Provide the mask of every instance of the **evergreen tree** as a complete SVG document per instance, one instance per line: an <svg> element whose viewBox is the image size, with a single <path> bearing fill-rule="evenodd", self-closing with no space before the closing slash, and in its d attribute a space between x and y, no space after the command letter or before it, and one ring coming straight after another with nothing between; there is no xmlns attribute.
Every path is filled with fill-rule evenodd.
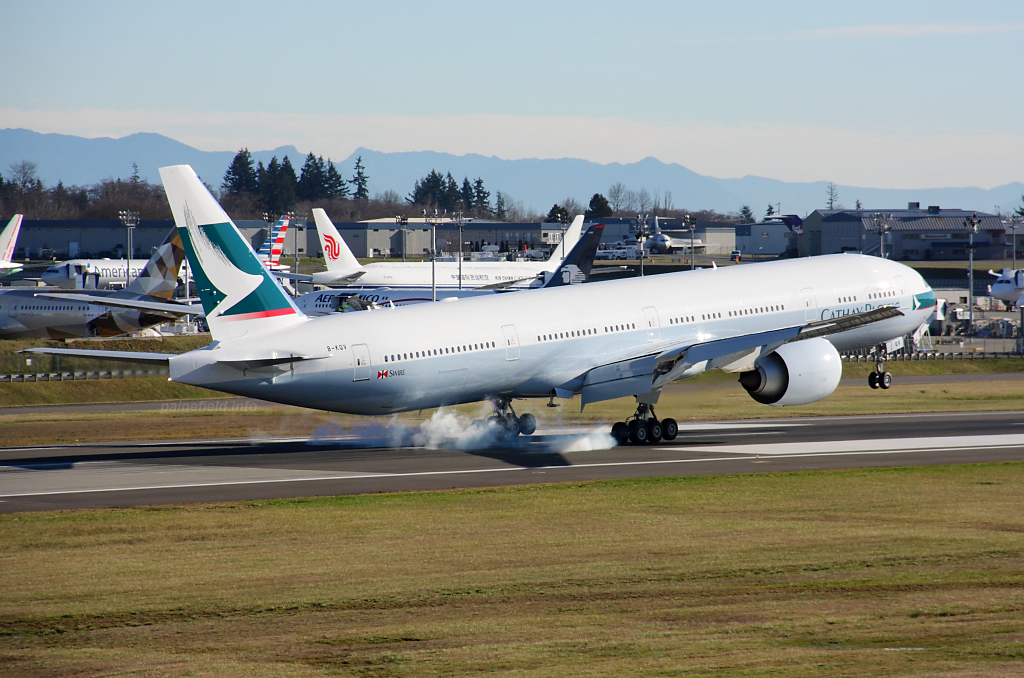
<svg viewBox="0 0 1024 678"><path fill-rule="evenodd" d="M237 153L225 174L222 185L223 190L232 195L238 195L244 193L257 193L259 184L256 171L253 167L252 157L247 148L243 148Z"/></svg>
<svg viewBox="0 0 1024 678"><path fill-rule="evenodd" d="M436 206L441 207L440 203L442 202L445 188L445 180L443 176L434 169L425 177L415 182L413 191L407 198L408 203L429 206Z"/></svg>
<svg viewBox="0 0 1024 678"><path fill-rule="evenodd" d="M499 220L504 220L507 215L507 201L505 196L500 191L496 191L496 200L494 214Z"/></svg>
<svg viewBox="0 0 1024 678"><path fill-rule="evenodd" d="M485 189L484 184L481 178L477 178L474 183L474 209L480 213L485 214L490 212L490 205L489 200L490 196L490 192Z"/></svg>
<svg viewBox="0 0 1024 678"><path fill-rule="evenodd" d="M568 222L568 211L556 203L549 212L546 218L547 222Z"/></svg>
<svg viewBox="0 0 1024 678"><path fill-rule="evenodd" d="M475 198L474 190L467 177L465 177L462 185L460 197L462 209L471 210L474 208Z"/></svg>
<svg viewBox="0 0 1024 678"><path fill-rule="evenodd" d="M365 169L362 163L361 156L358 156L355 166L355 174L350 181L354 188L353 199L358 200L369 200L369 195L367 185L368 177L365 173Z"/></svg>
<svg viewBox="0 0 1024 678"><path fill-rule="evenodd" d="M769 202L766 213L766 217L770 217L774 215L775 213L774 206L770 203Z"/></svg>
<svg viewBox="0 0 1024 678"><path fill-rule="evenodd" d="M296 189L297 199L312 201L320 200L328 197L327 180L327 170L322 156L317 158L310 152L306 157Z"/></svg>
<svg viewBox="0 0 1024 678"><path fill-rule="evenodd" d="M443 199L441 207L451 212L455 211L458 207L461 200L461 193L457 182L449 171L446 177Z"/></svg>
<svg viewBox="0 0 1024 678"><path fill-rule="evenodd" d="M595 193L591 199L589 205L589 209L585 211L584 215L586 219L600 219L613 216L613 212L607 199L601 194Z"/></svg>
<svg viewBox="0 0 1024 678"><path fill-rule="evenodd" d="M286 157L283 163L278 163L275 155L264 169L261 162L257 170L259 181L259 193L261 202L266 209L276 215L286 212L295 204L295 186L296 182L294 170Z"/></svg>
<svg viewBox="0 0 1024 678"><path fill-rule="evenodd" d="M349 199L348 184L343 179L333 163L329 158L327 162L327 169L325 182L327 197L332 199L336 198L345 199Z"/></svg>
<svg viewBox="0 0 1024 678"><path fill-rule="evenodd" d="M289 157L285 155L281 164L281 178L289 208L294 204L298 180L295 170L290 161Z"/></svg>
<svg viewBox="0 0 1024 678"><path fill-rule="evenodd" d="M1024 218L1024 204L1022 204L1022 206L1015 209L1013 213L1022 218ZM1022 203L1024 203L1024 195L1022 195Z"/></svg>
<svg viewBox="0 0 1024 678"><path fill-rule="evenodd" d="M748 205L743 205L740 211L740 216L744 223L751 223L755 221L755 219L751 209Z"/></svg>

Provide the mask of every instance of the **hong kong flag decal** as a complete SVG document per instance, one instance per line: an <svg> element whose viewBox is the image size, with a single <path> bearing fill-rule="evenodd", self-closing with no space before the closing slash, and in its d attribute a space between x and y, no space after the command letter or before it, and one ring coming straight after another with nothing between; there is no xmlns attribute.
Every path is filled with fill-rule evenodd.
<svg viewBox="0 0 1024 678"><path fill-rule="evenodd" d="M388 376L388 371L386 370L380 370L382 371L378 371L377 378L380 379L387 378Z"/></svg>

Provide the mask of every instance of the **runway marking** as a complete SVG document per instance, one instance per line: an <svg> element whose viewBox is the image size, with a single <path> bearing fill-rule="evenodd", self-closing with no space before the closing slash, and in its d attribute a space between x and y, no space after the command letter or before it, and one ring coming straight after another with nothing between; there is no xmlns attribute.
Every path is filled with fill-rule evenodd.
<svg viewBox="0 0 1024 678"><path fill-rule="evenodd" d="M341 475L317 475L297 477L148 485L136 486L75 489L0 494L0 499L24 497L179 489L256 485L263 484L330 481L467 475L492 473L525 472L537 473L550 471L598 468L656 466L682 464L698 464L715 462L756 461L764 453L754 450L765 445L749 445L747 454L704 458L603 462L529 467L525 466L510 466L493 468L395 473L348 473ZM886 449L868 449L770 454L772 459L796 458L895 455L935 449L965 450L1019 448L1024 442L1024 436L1001 436L997 435L913 440L970 440L972 444L957 447L937 442L916 447L899 446L893 447L894 440L866 441L851 441L855 443L873 442L885 445ZM683 448L683 451L721 450L719 448ZM652 448L679 452L680 447Z"/></svg>

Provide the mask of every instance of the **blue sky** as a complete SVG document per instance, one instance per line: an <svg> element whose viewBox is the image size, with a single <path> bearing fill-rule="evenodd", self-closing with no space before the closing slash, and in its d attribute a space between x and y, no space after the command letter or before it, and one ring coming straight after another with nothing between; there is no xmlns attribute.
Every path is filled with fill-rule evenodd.
<svg viewBox="0 0 1024 678"><path fill-rule="evenodd" d="M343 158L360 145L384 151L427 150L518 157L580 157L601 162L631 162L650 155L714 176L759 175L788 180L826 180L877 187L993 186L1024 179L1021 68L1024 63L1024 3L1016 2L596 2L438 3L254 2L39 2L5 6L5 66L0 95L0 126L93 136L120 136L138 131L156 131L206 150L255 149L293 143L300 149Z"/></svg>

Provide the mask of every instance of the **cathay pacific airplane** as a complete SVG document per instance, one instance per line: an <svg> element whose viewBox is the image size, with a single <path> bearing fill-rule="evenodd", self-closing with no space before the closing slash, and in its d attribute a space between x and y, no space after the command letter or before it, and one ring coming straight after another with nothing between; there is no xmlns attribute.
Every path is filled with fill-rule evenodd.
<svg viewBox="0 0 1024 678"><path fill-rule="evenodd" d="M350 288L330 289L303 294L294 300L298 309L310 317L383 306L401 306L434 301L432 290L425 288L387 288L357 289ZM588 281L604 228L604 224L595 224L583 235L555 271L540 289L572 284L582 284ZM436 301L447 302L474 297L517 293L524 290L515 289L469 288L460 290L456 288L441 288L436 291Z"/></svg>
<svg viewBox="0 0 1024 678"><path fill-rule="evenodd" d="M481 262L463 261L460 266L458 262L400 262L383 262L360 265L323 209L313 208L313 214L328 270L308 275L284 274L285 278L322 285L341 286L358 286L364 288L393 287L432 287L432 282L439 288L463 288L525 286L540 287L559 265L566 254L576 243L582 231L583 215L577 216L547 262Z"/></svg>
<svg viewBox="0 0 1024 678"><path fill-rule="evenodd" d="M532 414L515 415L514 399L580 397L581 405L628 396L636 398L636 411L611 427L619 442L641 443L674 438L678 430L673 418L658 419L654 409L665 385L716 369L739 374L739 383L760 403L779 406L808 404L829 396L839 384L842 371L839 350L874 347L911 332L927 320L935 304L935 295L917 272L896 262L852 253L566 286L537 291L309 318L296 307L189 166L173 166L159 170L191 266L214 341L207 347L179 355L67 349L29 349L33 352L79 355L169 365L170 380L234 394L327 411L375 415L489 400L495 405L490 421L512 435L532 432L537 422Z"/></svg>

